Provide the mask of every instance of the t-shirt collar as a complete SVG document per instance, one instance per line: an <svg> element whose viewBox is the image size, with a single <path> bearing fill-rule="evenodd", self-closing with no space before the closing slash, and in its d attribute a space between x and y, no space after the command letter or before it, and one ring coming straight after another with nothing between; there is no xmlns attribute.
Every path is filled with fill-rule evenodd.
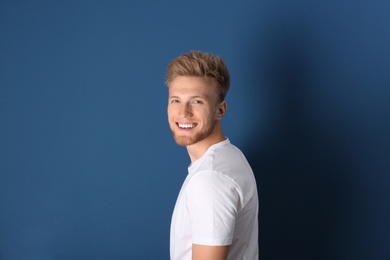
<svg viewBox="0 0 390 260"><path fill-rule="evenodd" d="M210 146L202 156L188 166L188 170L189 172L195 168L198 165L205 160L211 152L217 148L223 146L227 144L230 144L230 142L229 138L225 137L226 139L222 141Z"/></svg>

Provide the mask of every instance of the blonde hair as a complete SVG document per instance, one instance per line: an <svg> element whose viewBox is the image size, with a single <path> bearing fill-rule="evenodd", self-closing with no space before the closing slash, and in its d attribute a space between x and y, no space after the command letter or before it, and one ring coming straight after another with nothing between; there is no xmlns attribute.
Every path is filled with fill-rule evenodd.
<svg viewBox="0 0 390 260"><path fill-rule="evenodd" d="M192 51L189 53L184 53L179 56L170 62L167 68L166 79L166 85L169 87L173 80L178 76L188 76L203 77L212 80L217 88L218 93L220 101L223 101L225 98L230 86L230 76L227 68L223 60L219 57L212 54L207 53L199 51Z"/></svg>

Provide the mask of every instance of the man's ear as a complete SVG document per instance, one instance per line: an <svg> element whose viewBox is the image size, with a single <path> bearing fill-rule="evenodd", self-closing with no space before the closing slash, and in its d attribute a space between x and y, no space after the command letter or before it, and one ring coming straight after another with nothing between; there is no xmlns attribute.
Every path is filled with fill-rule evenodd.
<svg viewBox="0 0 390 260"><path fill-rule="evenodd" d="M221 120L222 118L225 114L227 110L227 103L226 101L222 101L218 106L217 115L217 120Z"/></svg>

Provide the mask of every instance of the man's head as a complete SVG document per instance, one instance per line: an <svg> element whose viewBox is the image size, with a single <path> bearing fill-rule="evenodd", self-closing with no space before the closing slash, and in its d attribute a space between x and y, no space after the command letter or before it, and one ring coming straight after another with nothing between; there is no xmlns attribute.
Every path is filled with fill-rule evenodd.
<svg viewBox="0 0 390 260"><path fill-rule="evenodd" d="M230 86L230 76L227 68L223 60L219 57L212 54L207 53L198 51L192 51L189 53L184 53L179 56L172 61L168 66L166 76L166 85L169 87L174 79L178 76L184 76L201 77L209 79L213 82L219 97L219 102L224 101L225 98Z"/></svg>
<svg viewBox="0 0 390 260"><path fill-rule="evenodd" d="M220 141L224 138L220 124L220 122L226 111L226 102L224 99L228 90L230 80L228 71L224 63L220 58L206 53L196 52L192 52L188 54L183 54L171 62L168 67L167 78L167 85L169 90L168 109L168 120L175 139L179 145L188 146L199 144L208 146Z"/></svg>

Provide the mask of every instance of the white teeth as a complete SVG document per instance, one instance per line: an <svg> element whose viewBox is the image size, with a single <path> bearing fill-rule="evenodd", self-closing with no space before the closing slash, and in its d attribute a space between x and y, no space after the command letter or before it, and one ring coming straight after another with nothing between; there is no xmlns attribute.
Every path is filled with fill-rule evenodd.
<svg viewBox="0 0 390 260"><path fill-rule="evenodd" d="M189 129L194 127L194 124L178 124L180 128L182 128Z"/></svg>

